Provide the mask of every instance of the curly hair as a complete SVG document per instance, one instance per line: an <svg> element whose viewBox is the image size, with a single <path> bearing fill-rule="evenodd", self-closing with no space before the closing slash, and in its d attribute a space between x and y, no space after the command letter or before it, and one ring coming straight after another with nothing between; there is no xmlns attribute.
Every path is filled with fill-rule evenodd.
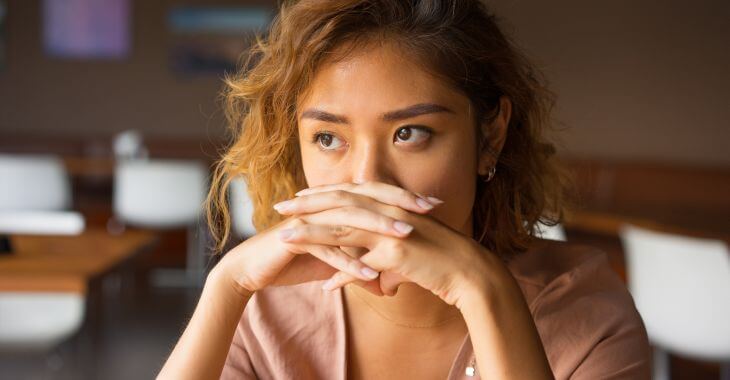
<svg viewBox="0 0 730 380"><path fill-rule="evenodd" d="M230 224L227 190L232 179L240 175L245 179L254 208L253 222L258 230L266 229L283 219L270 207L276 202L293 197L295 192L306 187L297 138L296 103L307 89L318 67L325 60L335 59L336 48L347 47L340 57L369 43L396 43L428 72L433 73L469 98L474 114L479 150L488 149L487 136L479 126L494 119L499 114L499 98L505 95L512 103L512 113L504 146L496 159L496 176L488 183L478 179L473 214L474 238L487 248L505 258L525 250L538 222L552 226L562 220L567 178L554 156L555 148L545 140L544 131L550 126L554 97L541 73L500 29L496 18L480 0L302 0L284 1L266 36L257 36L239 72L225 78L224 106L232 137L231 143L215 166L206 205L207 219L219 252L230 238Z"/></svg>

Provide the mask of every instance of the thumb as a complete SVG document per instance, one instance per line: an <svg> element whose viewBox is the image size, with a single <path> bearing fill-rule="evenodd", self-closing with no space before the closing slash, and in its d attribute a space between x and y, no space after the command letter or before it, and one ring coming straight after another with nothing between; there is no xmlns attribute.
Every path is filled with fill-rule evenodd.
<svg viewBox="0 0 730 380"><path fill-rule="evenodd" d="M399 274L387 271L383 271L385 272L381 272L380 281L380 289L384 295L393 296L397 293L399 286L403 283L411 281L405 277Z"/></svg>

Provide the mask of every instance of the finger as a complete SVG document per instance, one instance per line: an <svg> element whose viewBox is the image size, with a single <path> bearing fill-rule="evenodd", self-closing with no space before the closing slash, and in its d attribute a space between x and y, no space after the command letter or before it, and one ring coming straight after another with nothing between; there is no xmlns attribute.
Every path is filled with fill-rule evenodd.
<svg viewBox="0 0 730 380"><path fill-rule="evenodd" d="M362 247L371 250L382 240L388 238L392 238L381 234L356 228L349 226L333 225L305 224L285 229L279 231L279 237L282 241L290 243L327 245L332 246L345 246Z"/></svg>
<svg viewBox="0 0 730 380"><path fill-rule="evenodd" d="M414 227L408 223L370 210L357 207L348 206L305 215L299 217L309 224L332 225L344 225L400 238L408 236Z"/></svg>
<svg viewBox="0 0 730 380"><path fill-rule="evenodd" d="M435 207L434 205L411 193L401 189L398 194L377 194L360 189L354 188L350 191L338 189L327 191L317 192L301 196L275 204L274 209L281 214L286 215L301 213L311 213L333 208L349 206L358 206L375 210L382 210L382 206L386 206L396 207L418 213L425 214Z"/></svg>
<svg viewBox="0 0 730 380"><path fill-rule="evenodd" d="M358 186L358 184L349 182L347 183L340 183L324 185L312 187L298 191L294 194L297 196L305 195L325 191L340 190L344 190L348 191L353 188Z"/></svg>
<svg viewBox="0 0 730 380"><path fill-rule="evenodd" d="M352 276L347 273L341 271L336 273L322 285L322 289L325 290L332 291L339 288L351 283L355 283L358 282L358 279Z"/></svg>
<svg viewBox="0 0 730 380"><path fill-rule="evenodd" d="M368 287L366 287L364 282L354 277L347 273L341 271L336 273L322 285L322 290L333 291L351 283L359 285L372 293L380 296L384 295L391 296L395 296L402 281L384 283L382 276L379 282L372 282L379 285L376 290L373 290Z"/></svg>
<svg viewBox="0 0 730 380"><path fill-rule="evenodd" d="M384 295L390 296L394 296L396 295L400 285L404 282L400 278L400 276L390 276L390 278L384 278L382 275L379 282L381 291Z"/></svg>
<svg viewBox="0 0 730 380"><path fill-rule="evenodd" d="M414 278L425 278L432 277L435 268L429 268L429 265L423 265L420 263L428 263L434 266L436 261L428 258L419 258L420 262L414 266L414 259L398 241L394 241L394 244L384 245L370 251L359 258L360 261L373 268L380 271L379 281L379 285L383 294L390 296L395 296L401 284L405 282L414 282L420 286L429 289L434 289L426 282L413 281Z"/></svg>
<svg viewBox="0 0 730 380"><path fill-rule="evenodd" d="M401 199L409 199L415 203L420 207L429 210L433 207L444 203L442 200L434 196L424 195L420 193L402 188L394 185L381 182L371 181L355 186L349 191L374 197L382 202L403 207L405 205L393 203Z"/></svg>
<svg viewBox="0 0 730 380"><path fill-rule="evenodd" d="M372 198L382 203L400 207L404 209L423 214L431 211L434 207L443 203L439 198L425 196L393 185L377 182L369 182L361 185L346 184L332 185L302 190L296 194L299 198L317 194L343 192L358 194Z"/></svg>
<svg viewBox="0 0 730 380"><path fill-rule="evenodd" d="M368 281L377 278L379 274L378 272L357 259L352 257L338 247L332 246L326 246L310 244L304 245L293 245L289 247L290 251L297 254L301 254L308 253L336 269L357 279Z"/></svg>
<svg viewBox="0 0 730 380"><path fill-rule="evenodd" d="M377 296L382 296L384 295L381 289L379 280L375 279L377 280L366 281L368 282L356 280L352 283L358 286L359 286L373 294ZM382 271L381 274L382 276Z"/></svg>
<svg viewBox="0 0 730 380"><path fill-rule="evenodd" d="M345 252L345 253L354 258L358 259L369 251L368 249L360 247L354 247L340 246L339 248Z"/></svg>
<svg viewBox="0 0 730 380"><path fill-rule="evenodd" d="M347 280L346 282L343 277L341 284L336 284L336 282L340 282L339 278L334 280L329 279L322 285L322 289L331 291L341 287L350 283L359 286L369 292L377 296L381 296L385 295L381 289L380 282L377 280L365 281L354 279L351 281Z"/></svg>

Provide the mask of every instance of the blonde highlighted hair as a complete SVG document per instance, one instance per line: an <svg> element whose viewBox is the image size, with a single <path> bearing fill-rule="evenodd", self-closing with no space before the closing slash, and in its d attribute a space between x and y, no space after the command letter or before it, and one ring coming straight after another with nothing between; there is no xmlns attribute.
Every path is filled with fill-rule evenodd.
<svg viewBox="0 0 730 380"><path fill-rule="evenodd" d="M341 58L354 48L385 41L397 44L427 70L442 78L469 98L475 112L475 126L480 150L488 147L479 126L498 115L499 98L504 95L512 101L512 114L503 148L496 160L496 175L490 182L478 181L476 199L473 208L474 238L504 258L526 249L537 222L552 225L562 220L566 177L555 160L553 146L544 140L544 131L549 125L554 96L547 88L543 76L524 55L501 31L494 16L480 0L301 0L284 2L267 35L257 38L239 72L226 78L223 97L233 141L216 164L206 204L206 215L219 252L229 239L231 225L227 194L230 183L236 176L244 176L254 207L253 223L259 231L280 222L281 216L270 207L276 202L293 197L296 191L306 187L297 138L296 103L311 81L318 66L326 59L334 59L335 48L348 46Z"/></svg>

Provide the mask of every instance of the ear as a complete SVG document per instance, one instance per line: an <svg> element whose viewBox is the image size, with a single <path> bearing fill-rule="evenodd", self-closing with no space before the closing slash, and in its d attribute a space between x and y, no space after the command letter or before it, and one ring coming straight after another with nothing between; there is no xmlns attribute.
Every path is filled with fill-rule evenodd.
<svg viewBox="0 0 730 380"><path fill-rule="evenodd" d="M512 106L511 101L505 96L501 96L499 102L499 113L490 123L484 122L481 126L482 135L484 143L481 147L479 154L478 171L479 175L487 175L489 171L496 163L506 140L507 132L507 128L509 124L511 116Z"/></svg>

